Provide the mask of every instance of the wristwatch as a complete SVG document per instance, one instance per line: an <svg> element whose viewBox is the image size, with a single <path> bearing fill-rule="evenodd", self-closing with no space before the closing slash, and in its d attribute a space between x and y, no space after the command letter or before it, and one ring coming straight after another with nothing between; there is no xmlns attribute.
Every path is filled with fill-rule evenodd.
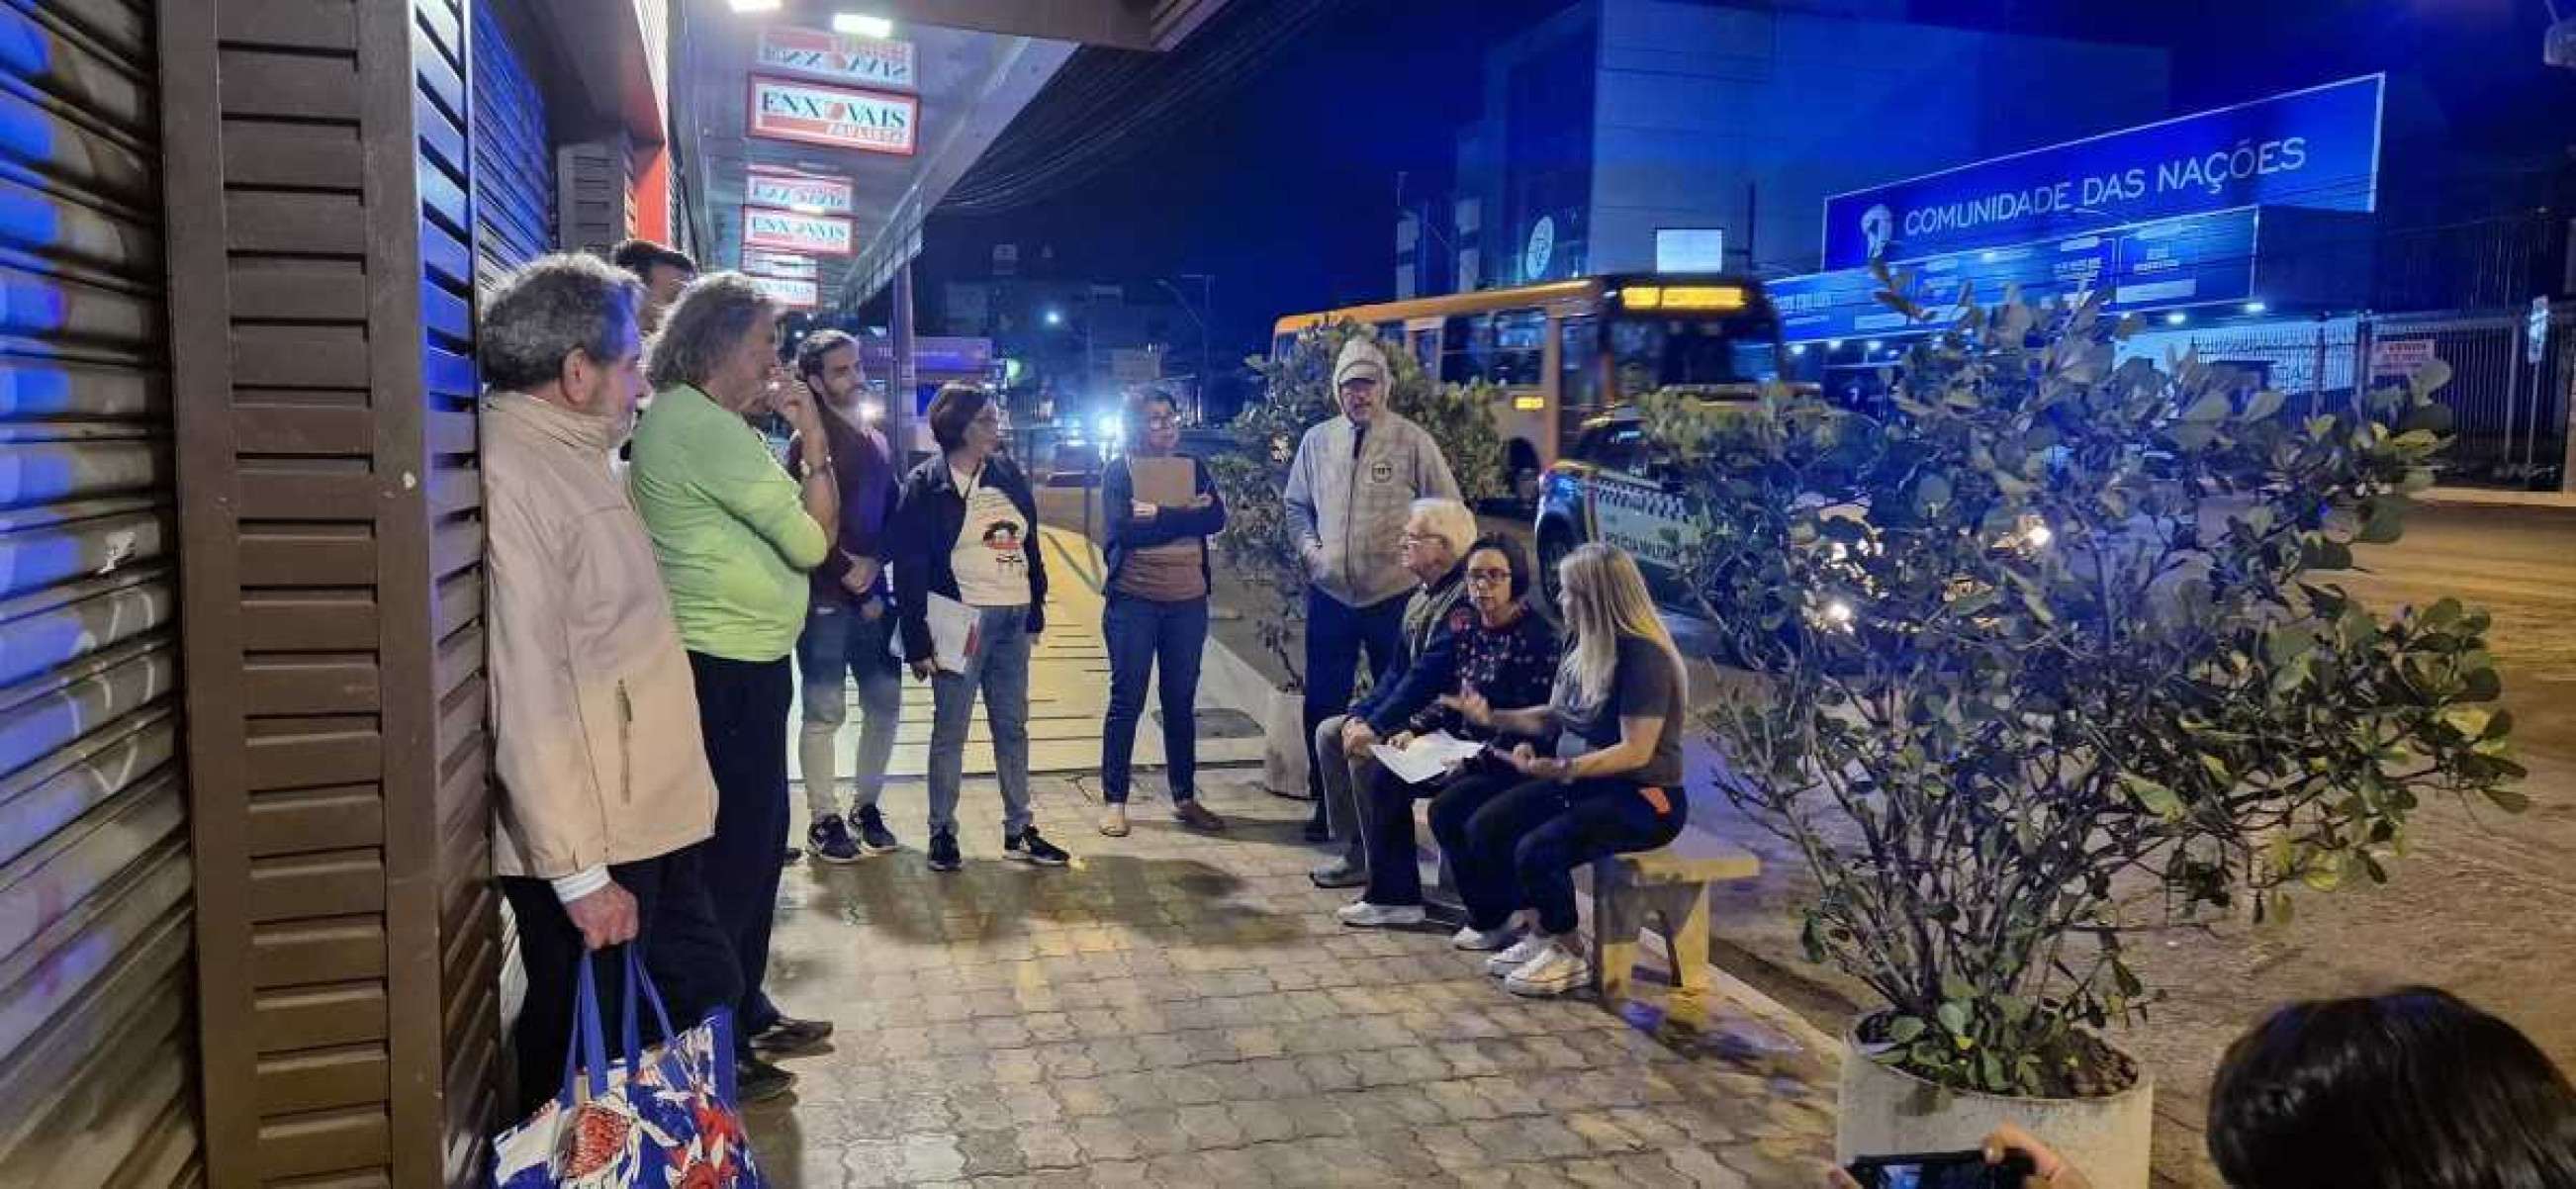
<svg viewBox="0 0 2576 1189"><path fill-rule="evenodd" d="M810 480L816 473L829 471L832 466L832 459L827 455L820 456L807 456L800 459L799 480Z"/></svg>

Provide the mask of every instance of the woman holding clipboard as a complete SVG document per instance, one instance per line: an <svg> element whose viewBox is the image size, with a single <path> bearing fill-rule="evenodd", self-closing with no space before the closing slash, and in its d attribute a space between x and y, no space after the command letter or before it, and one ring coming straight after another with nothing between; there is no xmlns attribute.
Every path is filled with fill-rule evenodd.
<svg viewBox="0 0 2576 1189"><path fill-rule="evenodd" d="M1223 829L1222 820L1199 803L1195 794L1195 696L1208 624L1209 565L1206 539L1224 528L1226 514L1209 472L1197 459L1176 453L1180 434L1176 401L1161 388L1147 388L1130 404L1130 453L1108 463L1101 482L1107 529L1103 632L1111 667L1110 697L1104 724L1102 834L1117 838L1130 832L1126 812L1135 729L1144 707L1149 675L1159 663L1163 739L1174 819L1201 831Z"/></svg>

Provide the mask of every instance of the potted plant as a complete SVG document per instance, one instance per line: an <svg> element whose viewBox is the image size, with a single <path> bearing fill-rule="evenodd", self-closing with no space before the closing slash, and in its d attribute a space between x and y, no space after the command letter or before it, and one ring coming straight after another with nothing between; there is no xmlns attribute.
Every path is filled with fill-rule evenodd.
<svg viewBox="0 0 2576 1189"><path fill-rule="evenodd" d="M1228 528L1217 540L1217 560L1250 589L1260 643L1287 678L1266 713L1265 783L1275 792L1303 796L1306 787L1301 658L1295 645L1302 639L1307 577L1282 497L1298 445L1307 429L1339 413L1330 375L1343 345L1354 337L1374 337L1372 327L1338 320L1303 330L1283 355L1245 361L1260 376L1260 396L1244 406L1230 426L1237 449L1208 461L1213 477L1228 507ZM1502 452L1492 413L1501 391L1487 385L1439 385L1401 343L1383 343L1389 366L1387 406L1420 425L1439 443L1470 504L1502 494Z"/></svg>
<svg viewBox="0 0 2576 1189"><path fill-rule="evenodd" d="M1884 397L1847 409L1775 389L1752 411L1721 414L1680 396L1649 399L1646 426L1702 515L1691 571L1760 689L1708 716L1729 799L1801 855L1817 886L1802 932L1806 953L1866 983L1879 1002L1853 1026L1843 1067L1841 1153L1961 1149L2006 1117L2036 1128L2107 1189L2145 1186L2151 1122L2148 1074L2104 1034L2157 1002L2130 957L2133 930L2210 924L2227 912L2288 924L2295 890L2386 878L2418 805L2439 793L2523 808L2483 616L2450 600L2379 615L2334 583L2357 542L2395 541L2412 493L2428 485L2448 416L2430 397L2444 371L2307 412L2199 359L2117 358L2128 328L2103 315L2098 302L1963 310L1953 328L1917 342L1887 373Z"/></svg>

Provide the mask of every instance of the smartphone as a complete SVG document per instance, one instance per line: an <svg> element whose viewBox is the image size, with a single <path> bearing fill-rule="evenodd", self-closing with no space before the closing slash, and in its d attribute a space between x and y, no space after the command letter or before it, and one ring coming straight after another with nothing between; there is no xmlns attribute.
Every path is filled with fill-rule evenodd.
<svg viewBox="0 0 2576 1189"><path fill-rule="evenodd" d="M1858 1157L1846 1170L1865 1189L2020 1189L2035 1169L2023 1153L2009 1152L2001 1164L1989 1165L1981 1151L1968 1151Z"/></svg>

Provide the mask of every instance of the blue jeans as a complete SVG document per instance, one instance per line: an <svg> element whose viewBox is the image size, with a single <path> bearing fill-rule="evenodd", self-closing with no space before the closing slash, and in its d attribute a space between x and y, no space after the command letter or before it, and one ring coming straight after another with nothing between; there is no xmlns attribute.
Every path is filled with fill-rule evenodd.
<svg viewBox="0 0 2576 1189"><path fill-rule="evenodd" d="M841 816L836 769L836 741L848 715L847 679L856 678L864 721L855 759L855 807L874 807L879 801L894 745L901 711L902 666L888 649L898 619L889 605L872 621L842 600L817 598L811 607L797 649L802 686L800 758L810 819Z"/></svg>
<svg viewBox="0 0 2576 1189"><path fill-rule="evenodd" d="M1399 675L1405 662L1402 634L1404 610L1410 595L1400 595L1366 607L1353 608L1310 585L1307 596L1306 671L1303 706L1305 733L1309 747L1309 788L1321 821L1325 795L1321 765L1311 749L1316 728L1327 718L1347 713L1361 653L1366 652L1375 683L1381 687Z"/></svg>
<svg viewBox="0 0 2576 1189"><path fill-rule="evenodd" d="M932 680L934 711L929 760L929 829L934 833L955 832L964 757L978 692L982 694L1004 807L1005 835L1017 835L1031 824L1028 782L1028 688L1032 639L1026 630L1027 606L979 608L978 649L967 661L965 673L936 672Z"/></svg>
<svg viewBox="0 0 2576 1189"><path fill-rule="evenodd" d="M1112 671L1103 745L1103 796L1110 805L1127 802L1136 726L1144 708L1149 675L1159 662L1162 727L1171 798L1175 805L1195 799L1195 696L1209 619L1206 597L1166 603L1111 591L1103 611L1103 632Z"/></svg>

